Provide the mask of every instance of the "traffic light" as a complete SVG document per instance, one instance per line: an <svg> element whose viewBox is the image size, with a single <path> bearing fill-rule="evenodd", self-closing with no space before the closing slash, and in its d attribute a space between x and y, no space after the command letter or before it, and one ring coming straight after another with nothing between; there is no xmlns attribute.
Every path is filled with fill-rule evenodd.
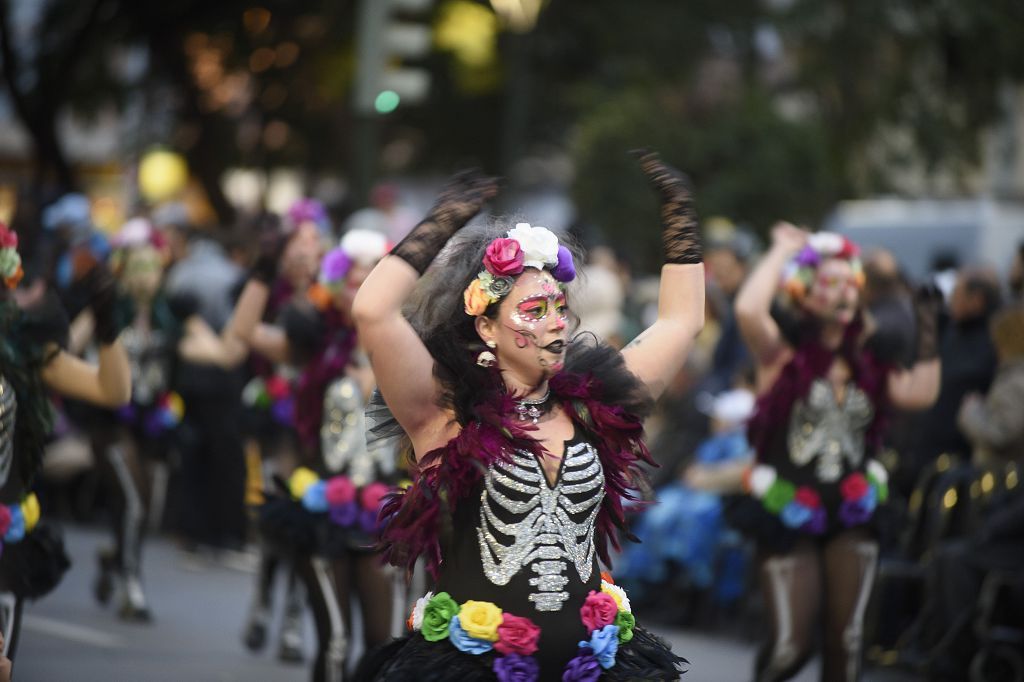
<svg viewBox="0 0 1024 682"><path fill-rule="evenodd" d="M415 104L425 99L430 88L430 74L426 69L404 65L403 61L421 58L430 51L432 40L431 27L422 20L434 0L361 0L360 7L356 78L354 90L354 106L357 113L367 115L390 113L400 105Z"/></svg>

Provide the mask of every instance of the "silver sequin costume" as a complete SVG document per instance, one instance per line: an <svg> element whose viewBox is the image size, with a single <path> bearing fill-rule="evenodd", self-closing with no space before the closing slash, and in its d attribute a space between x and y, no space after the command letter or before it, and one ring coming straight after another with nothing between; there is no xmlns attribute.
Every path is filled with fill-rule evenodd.
<svg viewBox="0 0 1024 682"><path fill-rule="evenodd" d="M588 582L593 570L595 549L594 526L604 493L603 470L596 451L589 443L577 443L566 448L558 479L553 487L549 485L540 462L527 452L516 452L508 463L497 463L487 473L483 490L477 532L484 574L494 585L506 585L518 572L529 569L535 575L528 580L534 590L528 597L538 611L559 611L570 596L564 589L570 578L564 575L567 569L575 570L581 582Z"/></svg>
<svg viewBox="0 0 1024 682"><path fill-rule="evenodd" d="M870 400L863 390L851 383L847 386L845 398L840 404L836 399L831 386L827 380L819 378L814 381L806 398L795 405L791 414L788 433L788 447L790 459L795 466L802 467L814 462L816 478L825 483L836 483L843 475L845 459L849 469L859 469L865 461L865 433L872 420L874 411Z"/></svg>

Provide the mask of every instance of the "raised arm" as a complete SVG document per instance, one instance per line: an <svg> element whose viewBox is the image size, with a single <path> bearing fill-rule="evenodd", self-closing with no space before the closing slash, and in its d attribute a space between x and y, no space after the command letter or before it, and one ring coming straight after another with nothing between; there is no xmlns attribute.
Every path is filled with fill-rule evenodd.
<svg viewBox="0 0 1024 682"><path fill-rule="evenodd" d="M917 360L910 369L892 372L889 376L887 389L890 401L894 407L905 410L923 410L931 406L938 397L941 381L941 370L938 352L938 311L943 295L932 285L917 290L914 299L914 308L917 332Z"/></svg>
<svg viewBox="0 0 1024 682"><path fill-rule="evenodd" d="M779 327L772 317L771 308L782 272L786 264L807 242L808 233L788 223L777 223L772 230L772 245L744 283L736 297L734 311L740 331L758 366L763 367L773 364L785 346Z"/></svg>
<svg viewBox="0 0 1024 682"><path fill-rule="evenodd" d="M447 427L447 415L439 408L438 389L433 374L433 359L415 331L402 314L402 307L421 276L452 235L465 225L497 191L496 180L465 171L451 179L424 220L386 256L380 261L361 286L353 302L353 315L361 345L365 348L382 394L395 417L410 436L417 454L422 454L441 440Z"/></svg>
<svg viewBox="0 0 1024 682"><path fill-rule="evenodd" d="M116 282L104 266L97 266L84 284L93 289L90 304L95 327L95 337L99 344L99 360L96 366L58 349L41 371L41 377L48 387L63 395L106 407L118 407L128 402L131 396L131 382L130 367L126 352L118 339L121 328L115 311L116 297Z"/></svg>
<svg viewBox="0 0 1024 682"><path fill-rule="evenodd" d="M659 396L683 366L692 341L703 327L705 302L703 256L698 222L688 181L680 172L662 162L654 152L645 152L640 155L641 168L660 197L665 260L660 279L658 314L657 320L622 351L629 369L644 382L653 397Z"/></svg>

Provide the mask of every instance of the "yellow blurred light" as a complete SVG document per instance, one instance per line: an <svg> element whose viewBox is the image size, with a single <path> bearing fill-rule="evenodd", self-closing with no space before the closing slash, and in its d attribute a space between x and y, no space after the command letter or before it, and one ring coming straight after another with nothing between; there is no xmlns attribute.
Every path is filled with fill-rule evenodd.
<svg viewBox="0 0 1024 682"><path fill-rule="evenodd" d="M171 198L183 190L188 182L188 170L186 162L181 155L170 151L162 150L156 150L147 153L142 159L139 165L138 176L138 183L140 192L147 201L157 203Z"/></svg>
<svg viewBox="0 0 1024 682"><path fill-rule="evenodd" d="M982 489L980 481L973 481L970 486L969 490L971 498L976 498L980 497Z"/></svg>
<svg viewBox="0 0 1024 682"><path fill-rule="evenodd" d="M1006 489L1012 489L1016 487L1018 483L1018 474L1016 470L1012 470L1006 474Z"/></svg>
<svg viewBox="0 0 1024 682"><path fill-rule="evenodd" d="M497 59L496 43L498 28L497 16L483 6L467 0L453 0L442 7L435 29L435 44L439 49L452 52L456 59L468 66L477 68L489 66Z"/></svg>
<svg viewBox="0 0 1024 682"><path fill-rule="evenodd" d="M939 472L943 472L949 469L951 463L951 459L949 455L944 453L939 456L936 461L936 468Z"/></svg>
<svg viewBox="0 0 1024 682"><path fill-rule="evenodd" d="M994 487L995 479L994 475L990 472L986 472L982 477L981 482L981 487L984 493L990 493Z"/></svg>
<svg viewBox="0 0 1024 682"><path fill-rule="evenodd" d="M943 507L946 509L950 509L956 505L958 500L958 496L956 490L953 488L949 488L946 492L943 497Z"/></svg>

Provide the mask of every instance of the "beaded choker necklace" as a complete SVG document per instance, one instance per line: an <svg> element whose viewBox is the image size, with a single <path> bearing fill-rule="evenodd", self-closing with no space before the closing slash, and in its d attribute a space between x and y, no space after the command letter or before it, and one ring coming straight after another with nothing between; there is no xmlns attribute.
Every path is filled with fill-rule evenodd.
<svg viewBox="0 0 1024 682"><path fill-rule="evenodd" d="M520 421L531 419L534 425L538 424L539 418L548 411L549 407L547 404L550 396L550 387L541 398L516 400L515 411Z"/></svg>

